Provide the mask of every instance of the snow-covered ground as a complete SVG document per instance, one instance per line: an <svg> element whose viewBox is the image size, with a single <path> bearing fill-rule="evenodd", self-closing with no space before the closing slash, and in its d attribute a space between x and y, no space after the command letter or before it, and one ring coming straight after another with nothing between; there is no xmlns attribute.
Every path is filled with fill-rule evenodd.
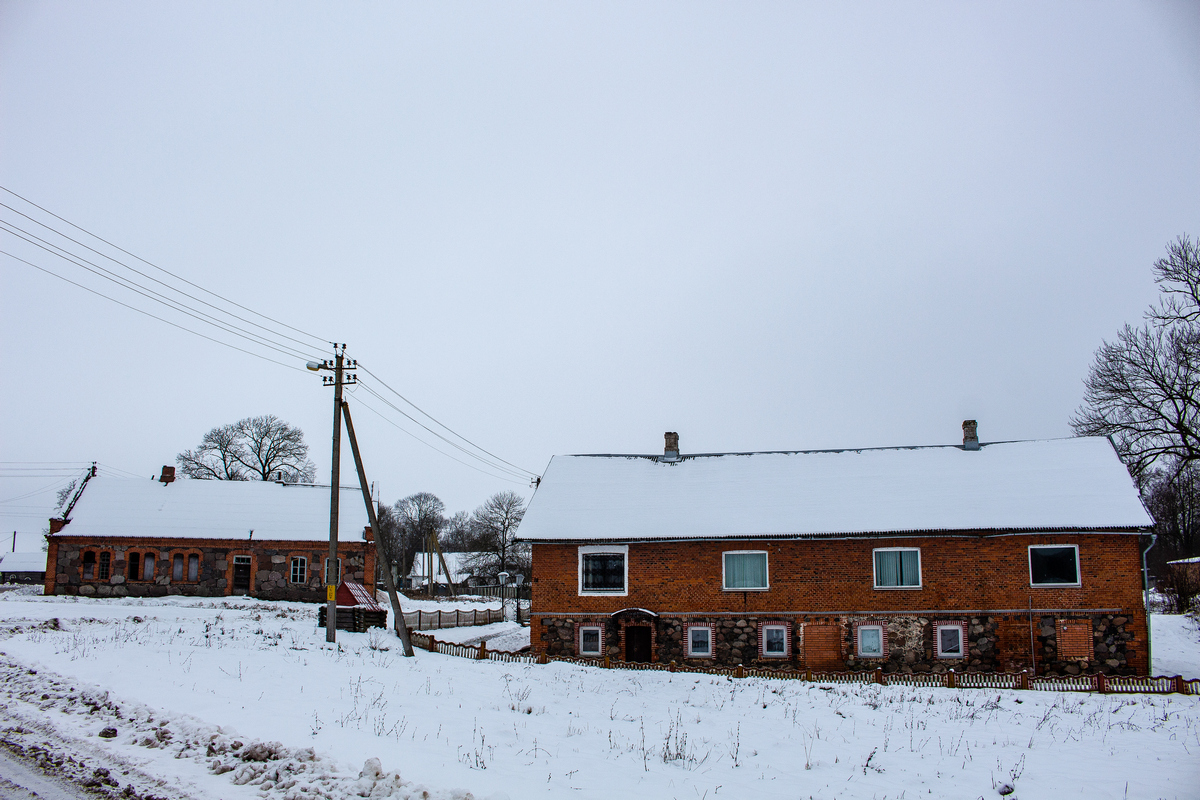
<svg viewBox="0 0 1200 800"><path fill-rule="evenodd" d="M1152 652L1153 658L1153 674L1170 676L1179 675L1191 679L1200 678L1200 619L1195 615L1178 615L1152 614L1151 619Z"/></svg>
<svg viewBox="0 0 1200 800"><path fill-rule="evenodd" d="M40 724L170 784L158 794L204 798L420 797L425 785L431 797L517 797L809 798L998 798L1006 782L1019 798L1195 798L1200 781L1200 698L849 686L601 669L564 664L528 665L478 661L417 651L416 659L403 659L393 635L339 633L338 646L326 646L311 605L246 600L73 600L9 593L0 595L0 710L7 719L27 719L26 736L37 738ZM1155 647L1180 647L1179 657L1199 663L1200 643L1155 621ZM438 633L444 638L500 634L518 634L511 623Z"/></svg>

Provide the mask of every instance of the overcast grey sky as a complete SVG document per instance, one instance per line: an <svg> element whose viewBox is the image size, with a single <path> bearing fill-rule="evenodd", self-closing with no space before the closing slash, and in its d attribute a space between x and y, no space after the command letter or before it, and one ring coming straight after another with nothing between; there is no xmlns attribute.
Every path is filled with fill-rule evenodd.
<svg viewBox="0 0 1200 800"><path fill-rule="evenodd" d="M1200 6L1194 3L355 3L61 3L0 1L0 184L176 274L322 339L349 342L351 355L451 428L524 469L539 473L556 452L661 452L663 430L679 431L683 452L933 444L959 441L961 419L978 418L983 441L1066 436L1093 350L1155 298L1150 266L1177 234L1200 235ZM5 353L0 462L97 461L147 478L215 425L271 412L304 428L322 481L328 481L331 394L313 374L286 369L182 333L0 255L0 327ZM369 472L388 502L415 491L437 492L452 510L471 509L496 490L529 488L460 466L372 414L386 408L361 390L350 396ZM3 232L0 248L141 308L153 306ZM0 505L4 530L37 531L54 500L51 490ZM0 465L0 502L57 482L55 477L22 477ZM447 448L389 410L396 423ZM0 207L0 219L36 227Z"/></svg>

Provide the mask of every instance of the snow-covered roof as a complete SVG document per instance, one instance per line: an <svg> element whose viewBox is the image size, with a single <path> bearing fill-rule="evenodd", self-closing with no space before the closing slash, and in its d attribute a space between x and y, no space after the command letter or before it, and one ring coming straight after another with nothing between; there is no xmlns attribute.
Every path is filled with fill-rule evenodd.
<svg viewBox="0 0 1200 800"><path fill-rule="evenodd" d="M452 552L443 553L447 567L451 573L451 582L460 583L468 577L471 571L465 567L467 560L475 556L475 553ZM425 559L427 553L419 552L414 555L413 565L408 576L418 580L424 579L427 574ZM435 552L432 561L436 570L435 581L446 581L446 575Z"/></svg>
<svg viewBox="0 0 1200 800"><path fill-rule="evenodd" d="M47 553L43 551L35 552L0 553L0 572L45 572L47 563Z"/></svg>
<svg viewBox="0 0 1200 800"><path fill-rule="evenodd" d="M1181 559L1169 561L1167 563L1172 565L1177 564L1191 564L1200 563L1200 557L1193 557L1189 558Z"/></svg>
<svg viewBox="0 0 1200 800"><path fill-rule="evenodd" d="M1129 475L1109 441L1101 436L985 444L976 452L953 446L683 456L673 463L656 456L555 456L551 461L520 525L517 538L527 541L612 541L742 537L793 537L923 531L1038 530L1042 529L1137 530L1153 525Z"/></svg>
<svg viewBox="0 0 1200 800"><path fill-rule="evenodd" d="M61 530L61 536L249 539L253 529L253 541L328 541L330 517L330 486L253 481L179 480L166 484L153 480L121 479L101 476L90 479L72 513L70 523ZM362 541L368 520L360 489L343 486L339 492L339 541Z"/></svg>

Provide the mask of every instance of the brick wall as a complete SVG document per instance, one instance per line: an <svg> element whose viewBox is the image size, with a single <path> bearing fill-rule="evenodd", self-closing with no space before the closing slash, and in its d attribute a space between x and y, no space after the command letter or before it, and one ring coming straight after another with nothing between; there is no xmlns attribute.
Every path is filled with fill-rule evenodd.
<svg viewBox="0 0 1200 800"><path fill-rule="evenodd" d="M138 537L98 539L57 535L50 538L45 594L67 594L89 596L153 596L176 595L221 596L233 594L234 556L249 556L251 560L249 595L260 598L317 602L324 602L323 567L328 550L327 543L304 541L263 541L219 539L175 539ZM344 579L373 585L375 562L374 544L365 542L339 542L339 556L343 561ZM105 579L83 577L83 554L88 551L111 553L111 574ZM307 574L303 583L291 583L291 561L294 556L307 558ZM187 557L194 554L200 558L197 580L187 581ZM184 555L184 581L173 580L172 575L173 556ZM145 580L142 564L147 552L156 556L152 580ZM139 555L138 575L127 575L128 557L132 552Z"/></svg>
<svg viewBox="0 0 1200 800"><path fill-rule="evenodd" d="M761 622L784 620L792 626L794 650L788 659L803 664L803 629L807 623L839 625L843 633L842 660L851 668L937 669L954 663L937 659L931 642L936 622L957 621L967 628L969 653L962 663L984 670L1026 667L1036 657L1040 671L1066 670L1069 665L1040 634L1043 618L1086 621L1095 630L1095 654L1085 663L1073 662L1078 669L1146 672L1146 621L1142 606L1139 536L1124 534L1035 534L1029 535L896 538L834 540L632 543L628 553L628 594L624 596L579 596L577 544L534 544L532 549L533 649L566 652L572 639L559 634L561 626L600 621L623 609L640 608L659 614L656 657L673 657L677 651L675 628L693 622L740 622L735 642ZM1027 547L1036 544L1073 544L1079 547L1080 588L1031 588ZM921 552L921 589L874 589L873 549L885 547L918 547ZM722 552L742 549L768 551L769 591L722 591ZM852 624L870 618L886 620L891 641L884 665L854 658ZM754 642L737 648L744 664L756 660Z"/></svg>

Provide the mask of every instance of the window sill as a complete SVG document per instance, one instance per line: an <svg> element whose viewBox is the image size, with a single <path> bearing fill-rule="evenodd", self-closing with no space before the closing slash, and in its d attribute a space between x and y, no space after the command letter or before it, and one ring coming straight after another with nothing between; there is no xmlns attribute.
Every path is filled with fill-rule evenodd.
<svg viewBox="0 0 1200 800"><path fill-rule="evenodd" d="M1050 589L1073 588L1083 588L1081 583L1054 584L1044 583L1042 584L1030 584L1030 589Z"/></svg>
<svg viewBox="0 0 1200 800"><path fill-rule="evenodd" d="M583 590L578 593L579 596L628 596L628 592L624 590Z"/></svg>
<svg viewBox="0 0 1200 800"><path fill-rule="evenodd" d="M765 592L770 591L770 586L766 587L746 588L737 588L723 587L722 591L727 592Z"/></svg>
<svg viewBox="0 0 1200 800"><path fill-rule="evenodd" d="M899 590L915 591L923 589L923 585L907 586L880 586L876 585L872 589L882 591L895 591Z"/></svg>

